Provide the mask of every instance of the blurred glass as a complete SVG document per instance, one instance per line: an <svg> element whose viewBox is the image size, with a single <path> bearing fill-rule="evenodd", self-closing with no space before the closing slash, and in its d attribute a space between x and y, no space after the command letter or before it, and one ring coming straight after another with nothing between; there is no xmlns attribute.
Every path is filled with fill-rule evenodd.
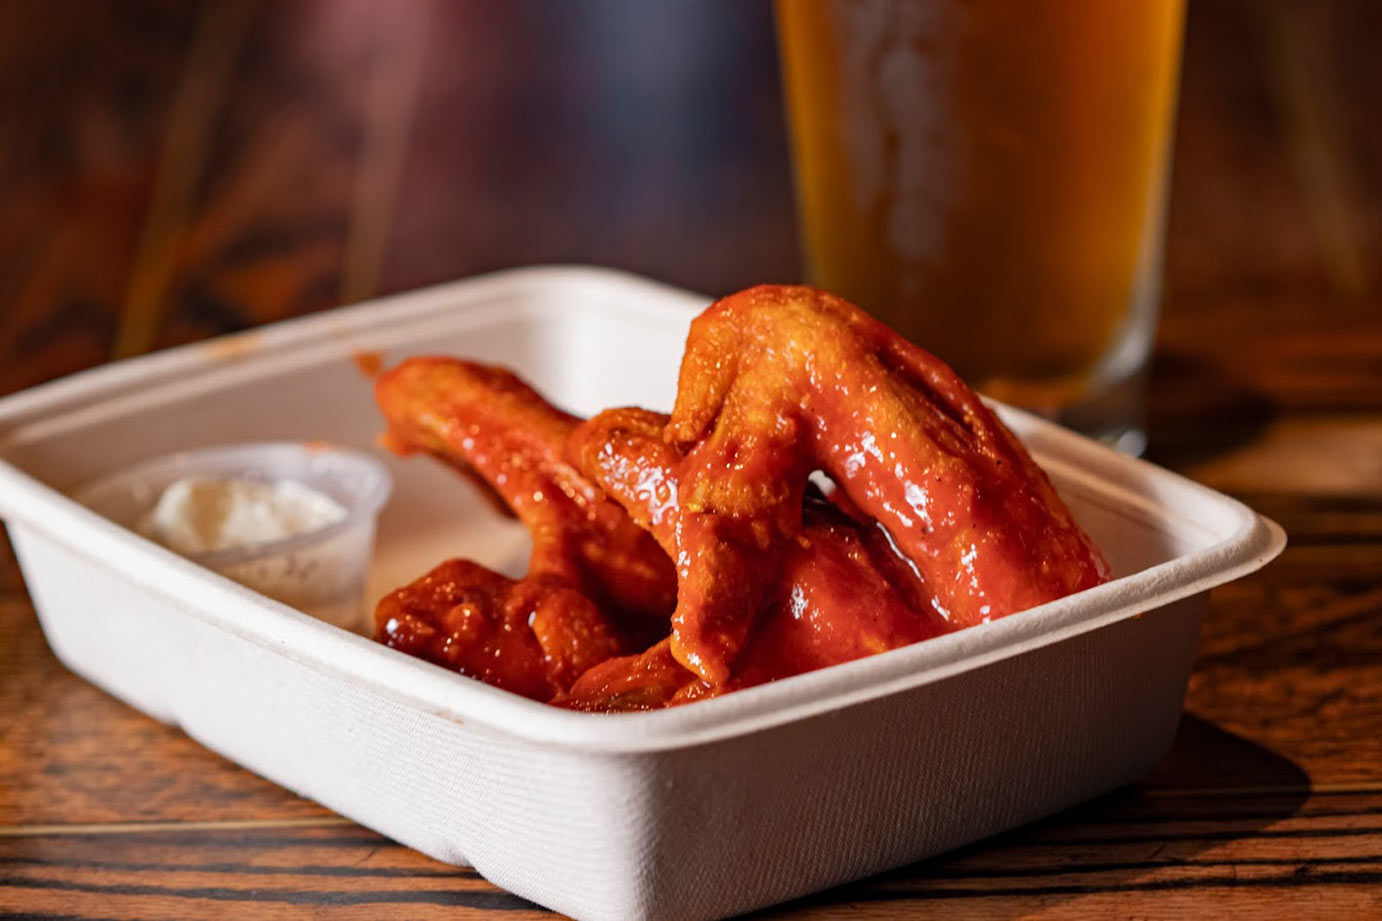
<svg viewBox="0 0 1382 921"><path fill-rule="evenodd" d="M952 365L980 390L1062 421L1134 453L1142 450L1141 402L1144 373L1156 325L1166 195L1184 10L1180 0L777 0L778 27L808 272L812 282L855 301Z"/></svg>

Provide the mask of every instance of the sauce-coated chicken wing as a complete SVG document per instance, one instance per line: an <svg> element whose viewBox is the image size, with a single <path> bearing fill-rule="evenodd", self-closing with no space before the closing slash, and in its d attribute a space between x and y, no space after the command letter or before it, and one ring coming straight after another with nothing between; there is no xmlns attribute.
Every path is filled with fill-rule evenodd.
<svg viewBox="0 0 1382 921"><path fill-rule="evenodd" d="M929 605L929 595L915 571L889 545L886 534L873 523L856 521L818 495L805 497L801 530L783 547L776 578L747 566L735 570L734 589L742 592L750 580L766 581L746 646L730 681L714 684L687 670L674 658L667 640L641 654L605 663L584 674L560 704L580 710L644 709L678 704L836 664L920 641L946 629ZM668 417L639 409L608 410L580 426L570 438L569 451L580 468L626 508L633 520L648 528L682 566L681 541L689 514L678 503L678 475L685 458L662 437ZM701 561L686 558L688 568Z"/></svg>
<svg viewBox="0 0 1382 921"><path fill-rule="evenodd" d="M533 534L528 576L517 581L465 561L451 560L382 601L375 615L380 641L518 693L579 710L639 710L678 705L881 652L1032 607L1106 581L1109 567L1021 444L950 368L838 297L806 287L760 286L720 300L693 322L671 417L636 409L608 410L585 423L557 409L508 371L451 359L415 358L378 378L376 390L396 450L428 452L480 480ZM818 470L835 485L828 499L809 480Z"/></svg>
<svg viewBox="0 0 1382 921"><path fill-rule="evenodd" d="M625 651L605 615L584 594L539 576L515 580L467 560L452 559L383 598L375 611L377 638L386 645L535 700L546 701L567 689L584 671Z"/></svg>
<svg viewBox="0 0 1382 921"><path fill-rule="evenodd" d="M666 618L676 602L676 582L672 564L653 539L564 458L565 441L580 420L552 406L527 384L507 370L449 358L411 358L376 379L376 398L389 424L390 446L403 452L422 450L483 481L524 524L533 539L528 575L546 577L579 590L626 622L648 622L665 633Z"/></svg>
<svg viewBox="0 0 1382 921"><path fill-rule="evenodd" d="M1108 566L1022 446L970 389L945 364L839 297L804 286L761 286L726 297L693 321L667 437L687 451L678 498L688 515L679 542L680 553L700 561L682 571L671 649L676 658L712 683L726 682L750 628L754 603L721 604L721 596L740 576L737 566L724 564L723 534L752 535L757 566L781 553L801 526L802 494L810 472L822 469L863 513L881 522L902 554L919 568L939 614L955 627L968 626L1023 610L1106 581Z"/></svg>
<svg viewBox="0 0 1382 921"><path fill-rule="evenodd" d="M388 440L395 451L425 451L481 481L531 532L533 545L527 577L514 581L470 562L452 560L386 598L376 611L376 632L381 642L544 701L567 686L585 668L629 648L641 648L665 634L676 591L673 565L654 539L564 459L564 442L579 420L555 408L509 371L447 358L412 358L377 378L376 398L389 424Z"/></svg>

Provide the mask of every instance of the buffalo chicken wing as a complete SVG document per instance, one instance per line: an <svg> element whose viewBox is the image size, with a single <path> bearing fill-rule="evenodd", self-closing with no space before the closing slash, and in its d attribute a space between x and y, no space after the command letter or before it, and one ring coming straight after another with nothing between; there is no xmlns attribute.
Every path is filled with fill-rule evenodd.
<svg viewBox="0 0 1382 921"><path fill-rule="evenodd" d="M713 684L679 666L668 640L639 655L604 664L583 675L561 704L578 709L637 709L684 702L781 678L914 643L945 631L945 625L929 606L925 587L875 524L853 520L819 495L804 497L803 526L784 547L777 578L769 579L745 650L730 681ZM581 469L627 509L632 519L650 530L677 561L682 579L705 559L683 554L680 541L692 516L679 506L678 470L685 459L662 437L668 417L639 409L608 410L580 426L569 441L571 454ZM764 575L743 564L734 570L734 588L741 590Z"/></svg>
<svg viewBox="0 0 1382 921"><path fill-rule="evenodd" d="M532 698L583 711L641 710L682 704L888 650L1035 606L1107 580L1108 566L1020 443L948 367L840 298L806 287L760 286L718 301L693 322L671 417L638 409L608 410L585 423L559 410L507 371L450 359L414 358L378 378L377 393L395 450L426 451L482 481L532 532L533 548L528 575L516 581L466 561L452 560L385 598L375 614L380 641ZM821 472L834 488L829 497L811 480Z"/></svg>
<svg viewBox="0 0 1382 921"><path fill-rule="evenodd" d="M809 287L761 286L721 299L693 321L667 438L687 450L679 495L687 517L679 549L693 555L721 542L724 532L753 535L758 556L780 557L801 526L803 492L812 471L824 470L857 509L878 522L924 579L935 611L955 628L972 626L1105 582L1109 567L1024 448L951 369L850 303ZM697 566L681 571L671 650L678 660L714 684L726 680L745 638L753 604L721 605L719 596L739 575L721 552L709 552Z"/></svg>
<svg viewBox="0 0 1382 921"><path fill-rule="evenodd" d="M671 563L656 541L564 459L565 441L579 420L551 406L530 387L505 370L446 358L415 358L378 377L375 396L389 424L387 443L400 454L424 450L481 482L531 531L533 546L526 578L515 581L471 562L451 560L384 599L376 611L377 637L387 644L508 689L544 700L567 687L585 668L632 648L641 648L667 632L667 617L675 601L675 577Z"/></svg>

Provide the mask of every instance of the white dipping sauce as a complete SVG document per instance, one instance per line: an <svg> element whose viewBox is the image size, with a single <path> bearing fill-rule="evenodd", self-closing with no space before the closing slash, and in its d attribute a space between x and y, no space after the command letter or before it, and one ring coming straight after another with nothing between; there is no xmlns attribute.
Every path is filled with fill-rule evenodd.
<svg viewBox="0 0 1382 921"><path fill-rule="evenodd" d="M247 479L225 479L210 477L185 477L166 487L152 510L137 525L138 532L185 556L265 543L320 529L344 519L348 511L331 497L288 479L269 482Z"/></svg>

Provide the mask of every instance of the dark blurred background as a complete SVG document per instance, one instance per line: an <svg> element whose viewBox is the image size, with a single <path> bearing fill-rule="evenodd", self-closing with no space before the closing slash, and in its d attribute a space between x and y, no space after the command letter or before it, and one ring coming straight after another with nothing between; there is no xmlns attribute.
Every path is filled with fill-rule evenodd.
<svg viewBox="0 0 1382 921"><path fill-rule="evenodd" d="M770 2L766 0L261 0L3 0L0 4L0 393L16 390L93 364L369 297L508 266L542 262L584 262L620 267L709 293L800 277ZM1382 408L1365 369L1380 358L1378 256L1382 248L1382 5L1372 0L1191 0L1170 211L1165 311L1154 373L1152 435L1166 449L1208 403L1253 427L1283 408L1349 413ZM1225 346L1253 337L1273 337L1269 346L1239 351Z"/></svg>

